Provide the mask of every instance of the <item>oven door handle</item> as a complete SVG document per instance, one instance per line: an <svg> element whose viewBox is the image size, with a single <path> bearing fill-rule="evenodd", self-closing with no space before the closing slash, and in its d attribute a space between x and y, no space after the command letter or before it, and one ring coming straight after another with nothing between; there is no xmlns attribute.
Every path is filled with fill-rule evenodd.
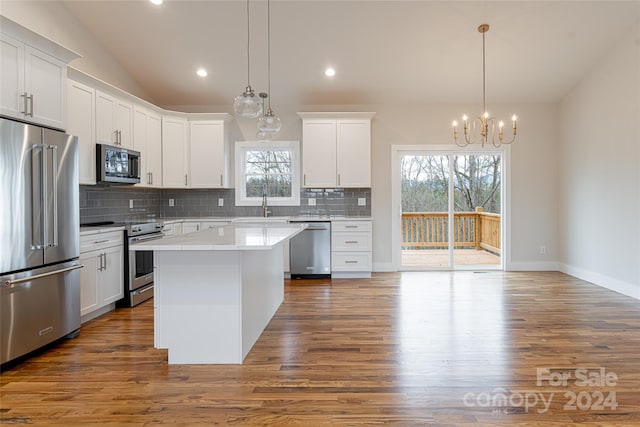
<svg viewBox="0 0 640 427"><path fill-rule="evenodd" d="M149 236L133 237L130 238L130 243L140 242L145 241L159 239L165 236L165 234L163 233L153 233L155 234Z"/></svg>

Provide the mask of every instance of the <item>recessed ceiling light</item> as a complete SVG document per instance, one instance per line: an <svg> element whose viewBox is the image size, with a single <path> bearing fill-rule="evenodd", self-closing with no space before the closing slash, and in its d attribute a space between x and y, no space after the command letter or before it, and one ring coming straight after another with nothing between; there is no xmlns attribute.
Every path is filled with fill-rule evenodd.
<svg viewBox="0 0 640 427"><path fill-rule="evenodd" d="M203 77L207 77L208 73L205 69L201 68L199 68L196 73L197 73L198 76Z"/></svg>
<svg viewBox="0 0 640 427"><path fill-rule="evenodd" d="M334 69L330 67L325 70L325 75L329 77L331 77L335 76L336 73Z"/></svg>
<svg viewBox="0 0 640 427"><path fill-rule="evenodd" d="M163 0L148 0L152 3L156 5L160 5L163 4Z"/></svg>

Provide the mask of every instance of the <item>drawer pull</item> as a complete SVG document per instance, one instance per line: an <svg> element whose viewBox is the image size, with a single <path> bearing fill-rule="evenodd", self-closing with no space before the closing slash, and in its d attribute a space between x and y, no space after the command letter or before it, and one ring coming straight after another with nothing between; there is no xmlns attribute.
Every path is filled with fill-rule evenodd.
<svg viewBox="0 0 640 427"><path fill-rule="evenodd" d="M359 227L356 225L346 225L345 228L353 229L357 229Z"/></svg>
<svg viewBox="0 0 640 427"><path fill-rule="evenodd" d="M348 260L344 262L347 264L356 264L359 262L355 260Z"/></svg>
<svg viewBox="0 0 640 427"><path fill-rule="evenodd" d="M356 244L360 242L357 241L345 241L346 244Z"/></svg>
<svg viewBox="0 0 640 427"><path fill-rule="evenodd" d="M107 239L105 240L95 241L92 243L97 244L109 242L109 239Z"/></svg>

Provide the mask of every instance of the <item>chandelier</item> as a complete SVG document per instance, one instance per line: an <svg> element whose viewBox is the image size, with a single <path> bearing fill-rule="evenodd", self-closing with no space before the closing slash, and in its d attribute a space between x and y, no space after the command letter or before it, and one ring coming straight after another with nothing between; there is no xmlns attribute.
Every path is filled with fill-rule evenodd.
<svg viewBox="0 0 640 427"><path fill-rule="evenodd" d="M262 103L255 94L250 84L250 37L249 0L246 1L247 22L247 85L244 92L234 99L234 111L238 116L246 118L257 118L262 112Z"/></svg>
<svg viewBox="0 0 640 427"><path fill-rule="evenodd" d="M483 82L483 113L479 116L470 121L466 114L462 116L463 124L463 133L464 139L460 140L458 138L457 121L453 121L453 132L454 142L461 147L479 143L483 148L485 144L491 143L494 147L498 147L504 144L510 144L515 141L517 130L516 114L512 116L512 138L509 140L504 140L504 122L499 120L497 124L498 128L496 133L496 122L494 117L491 117L486 108L486 89L485 56L485 34L490 28L488 24L483 24L478 27L478 31L482 34L483 52L482 56Z"/></svg>

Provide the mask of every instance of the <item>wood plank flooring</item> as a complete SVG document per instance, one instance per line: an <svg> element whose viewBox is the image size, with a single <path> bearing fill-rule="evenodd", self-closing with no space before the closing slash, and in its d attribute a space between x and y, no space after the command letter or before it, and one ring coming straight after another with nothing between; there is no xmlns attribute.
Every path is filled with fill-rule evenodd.
<svg viewBox="0 0 640 427"><path fill-rule="evenodd" d="M640 424L640 302L559 273L448 272L378 274L368 280L287 281L284 303L242 365L167 365L165 351L153 349L153 319L152 302L130 309L120 309L84 325L78 338L64 341L17 365L5 367L0 380L0 423L71 426L94 425L115 426L168 424L186 426L236 425L293 426L461 425L556 426L583 425L630 426ZM582 377L599 377L608 384L579 384ZM537 383L537 369L548 369L541 381Z"/></svg>

